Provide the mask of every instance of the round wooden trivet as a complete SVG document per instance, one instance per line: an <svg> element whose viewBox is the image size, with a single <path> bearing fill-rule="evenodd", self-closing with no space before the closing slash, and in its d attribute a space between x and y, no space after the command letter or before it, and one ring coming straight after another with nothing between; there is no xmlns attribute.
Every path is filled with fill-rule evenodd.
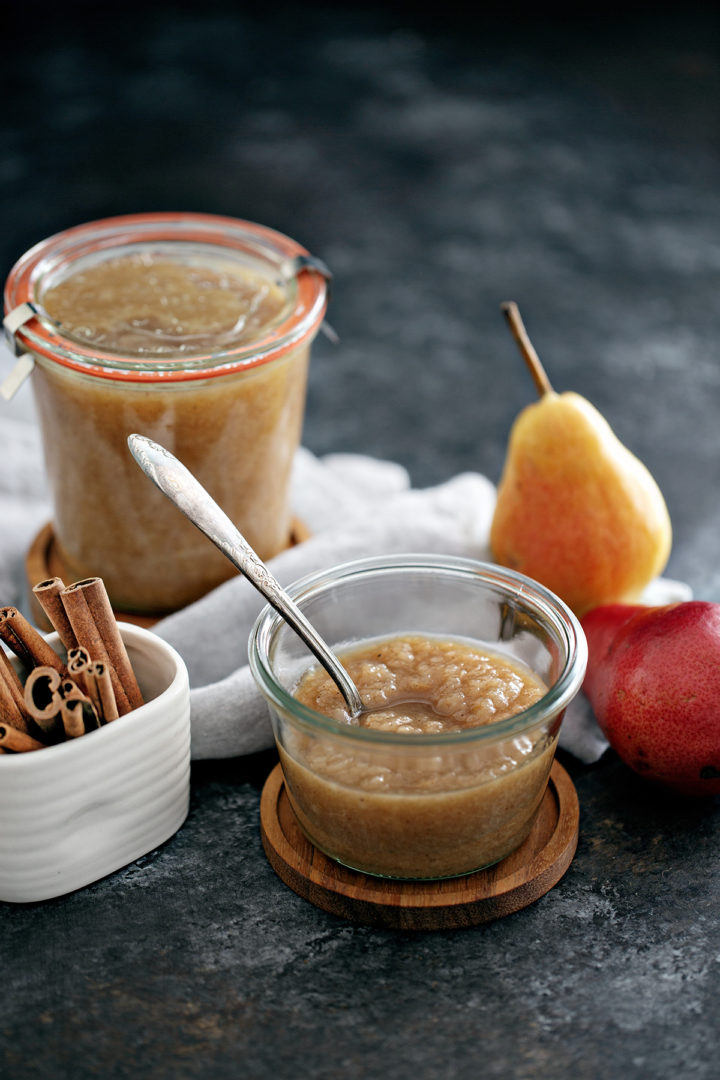
<svg viewBox="0 0 720 1080"><path fill-rule="evenodd" d="M554 761L548 787L530 835L515 853L492 867L461 877L434 882L393 880L373 877L342 867L314 847L302 833L287 796L280 765L275 766L263 788L261 803L261 836L266 856L279 877L300 896L329 912L355 922L397 929L428 930L460 928L488 922L520 910L545 894L560 880L572 861L577 846L579 827L579 805L573 782L559 762Z"/></svg>
<svg viewBox="0 0 720 1080"><path fill-rule="evenodd" d="M31 544L26 556L25 565L26 578L30 592L29 601L33 621L40 629L49 631L53 629L44 611L32 592L32 587L40 582L57 576L65 579L67 584L72 583L67 578L67 571L62 562L56 544L52 522L48 522L38 533ZM138 612L116 611L117 617L123 621L147 628L155 624L162 616ZM291 524L291 533L290 546L300 543L309 538L310 532L302 522L293 517Z"/></svg>

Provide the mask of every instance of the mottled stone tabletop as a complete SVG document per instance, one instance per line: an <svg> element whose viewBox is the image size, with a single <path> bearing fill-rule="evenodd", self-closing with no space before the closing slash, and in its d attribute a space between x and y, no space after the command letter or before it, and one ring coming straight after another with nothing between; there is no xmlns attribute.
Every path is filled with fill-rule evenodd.
<svg viewBox="0 0 720 1080"><path fill-rule="evenodd" d="M204 4L68 5L6 26L3 54L0 256L5 272L28 247L52 232L93 218L142 210L189 209L249 218L288 232L329 263L335 274L330 320L341 342L319 339L313 358L304 441L314 451L353 450L400 461L420 486L472 469L498 479L511 420L534 392L498 310L502 300L516 299L555 385L587 395L658 478L671 511L675 539L668 574L691 583L696 596L720 602L719 413L720 399L720 46L718 17L709 6L529 21L499 8L471 19L460 5L441 5L433 17L413 13L410 5L226 5ZM315 908L284 886L266 862L259 837L259 794L276 757L267 755L193 766L191 814L181 831L160 849L90 888L43 904L0 906L0 1076L4 1079L314 1077L691 1078L717 1078L720 1013L719 802L687 803L658 792L631 774L611 752L591 767L562 756L580 797L581 821L577 856L559 884L537 903L499 922L461 931L412 934L359 927Z"/></svg>

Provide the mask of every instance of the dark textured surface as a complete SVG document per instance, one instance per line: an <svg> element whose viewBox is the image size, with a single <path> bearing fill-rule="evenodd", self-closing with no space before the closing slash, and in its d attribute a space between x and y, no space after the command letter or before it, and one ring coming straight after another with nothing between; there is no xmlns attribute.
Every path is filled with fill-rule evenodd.
<svg viewBox="0 0 720 1080"><path fill-rule="evenodd" d="M336 347L321 338L314 355L305 440L313 450L357 449L404 462L418 485L440 481L465 468L499 474L510 421L534 392L497 309L502 300L516 298L557 389L573 388L590 397L659 479L673 515L676 542L668 573L691 582L697 596L718 601L720 330L720 46L717 16L700 8L590 20L470 19L453 5L431 18L383 7L278 9L210 4L126 9L115 18L91 5L47 12L28 39L26 22L9 28L3 66L0 262L7 268L32 244L51 232L102 215L152 209L193 209L245 217L283 229L330 263L336 275L330 319L343 340ZM275 877L262 852L258 829L259 790L275 756L194 768L192 814L178 835L152 855L86 890L46 904L0 907L3 1004L0 1016L0 1077L315 1077L711 1078L717 1076L720 976L718 804L686 804L652 790L609 755L593 768L562 758L575 780L582 812L579 852L562 882L537 904L499 923L462 932L412 935L353 927L302 902Z"/></svg>

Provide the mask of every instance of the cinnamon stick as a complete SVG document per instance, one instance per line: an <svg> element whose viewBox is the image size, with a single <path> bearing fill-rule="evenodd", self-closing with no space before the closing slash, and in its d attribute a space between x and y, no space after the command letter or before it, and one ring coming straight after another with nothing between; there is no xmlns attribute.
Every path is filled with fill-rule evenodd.
<svg viewBox="0 0 720 1080"><path fill-rule="evenodd" d="M60 672L64 672L64 665L59 656L17 608L9 606L0 608L0 637L26 667L49 666Z"/></svg>
<svg viewBox="0 0 720 1080"><path fill-rule="evenodd" d="M63 700L60 712L64 733L66 739L82 736L85 732L85 727L83 715L83 702L79 699L73 700Z"/></svg>
<svg viewBox="0 0 720 1080"><path fill-rule="evenodd" d="M24 732L18 730L9 725L4 724L0 724L0 749L15 752L22 752L40 749L44 748L44 744Z"/></svg>
<svg viewBox="0 0 720 1080"><path fill-rule="evenodd" d="M18 673L9 656L4 649L0 647L0 665L4 676L8 684L12 689L13 695L17 699L18 695L22 700L23 688L23 683Z"/></svg>
<svg viewBox="0 0 720 1080"><path fill-rule="evenodd" d="M68 677L60 682L59 691L63 700L90 700L77 683L72 679Z"/></svg>
<svg viewBox="0 0 720 1080"><path fill-rule="evenodd" d="M64 733L66 739L75 738L83 735L87 732L96 729L99 725L98 717L92 705L87 698L82 696L73 698L63 698L60 712Z"/></svg>
<svg viewBox="0 0 720 1080"><path fill-rule="evenodd" d="M0 721L6 722L17 728L21 727L23 723L20 712L5 680L0 673Z"/></svg>
<svg viewBox="0 0 720 1080"><path fill-rule="evenodd" d="M90 668L88 674L94 685L99 704L99 708L92 693L91 698L95 704L104 725L118 718L119 714L112 686L111 678L107 666L97 660Z"/></svg>
<svg viewBox="0 0 720 1080"><path fill-rule="evenodd" d="M59 715L62 703L62 696L60 690L62 680L58 671L48 666L38 666L31 671L26 681L24 690L25 702L28 713L44 733L52 734L56 729L56 719Z"/></svg>
<svg viewBox="0 0 720 1080"><path fill-rule="evenodd" d="M108 723L119 716L108 665L98 661L92 663L88 650L79 646L68 652L68 674L77 684L91 702L100 723Z"/></svg>
<svg viewBox="0 0 720 1080"><path fill-rule="evenodd" d="M106 664L109 670L116 699L118 711L121 715L143 704L143 699L124 644L102 578L85 579L66 587L61 594L65 609L79 645L86 648L94 660Z"/></svg>
<svg viewBox="0 0 720 1080"><path fill-rule="evenodd" d="M61 591L65 588L65 584L60 577L55 577L39 583L33 587L33 593L42 607L65 648L68 652L77 646L77 640L70 624L61 596Z"/></svg>
<svg viewBox="0 0 720 1080"><path fill-rule="evenodd" d="M93 658L105 663L109 671L119 713L122 715L130 711L131 707L119 676L112 665L101 634L89 606L84 591L78 587L81 583L66 588L62 595L65 608L77 639L80 646L86 649Z"/></svg>
<svg viewBox="0 0 720 1080"><path fill-rule="evenodd" d="M92 697L90 690L90 684L93 680L89 676L89 671L92 661L89 652L84 648L76 645L68 650L67 659L67 666L68 674L80 687L88 696Z"/></svg>
<svg viewBox="0 0 720 1080"><path fill-rule="evenodd" d="M25 706L22 682L2 647L0 645L0 718L4 719L20 730L27 731L27 711Z"/></svg>
<svg viewBox="0 0 720 1080"><path fill-rule="evenodd" d="M98 716L100 723L104 723L104 715L103 704L100 695L96 677L90 664L85 674L85 692L92 703ZM107 675L110 685L110 694L117 713L117 708L115 704L115 698L109 674Z"/></svg>
<svg viewBox="0 0 720 1080"><path fill-rule="evenodd" d="M93 730L100 726L98 713L90 697L70 678L66 678L61 684L60 691L62 700L61 709L62 714L62 706L69 703L78 702L82 705L82 712L84 720L85 730Z"/></svg>

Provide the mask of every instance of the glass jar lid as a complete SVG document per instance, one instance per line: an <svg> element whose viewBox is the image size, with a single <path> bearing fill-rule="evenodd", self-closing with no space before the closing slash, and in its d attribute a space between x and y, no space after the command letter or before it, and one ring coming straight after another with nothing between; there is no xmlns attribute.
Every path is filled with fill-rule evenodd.
<svg viewBox="0 0 720 1080"><path fill-rule="evenodd" d="M86 374L127 381L150 382L201 379L254 367L276 358L316 334L326 310L328 269L295 241L270 228L237 219L201 214L153 213L110 218L71 228L34 245L13 267L5 286L5 310L8 316L23 308L27 320L13 329L17 351L27 351Z"/></svg>

